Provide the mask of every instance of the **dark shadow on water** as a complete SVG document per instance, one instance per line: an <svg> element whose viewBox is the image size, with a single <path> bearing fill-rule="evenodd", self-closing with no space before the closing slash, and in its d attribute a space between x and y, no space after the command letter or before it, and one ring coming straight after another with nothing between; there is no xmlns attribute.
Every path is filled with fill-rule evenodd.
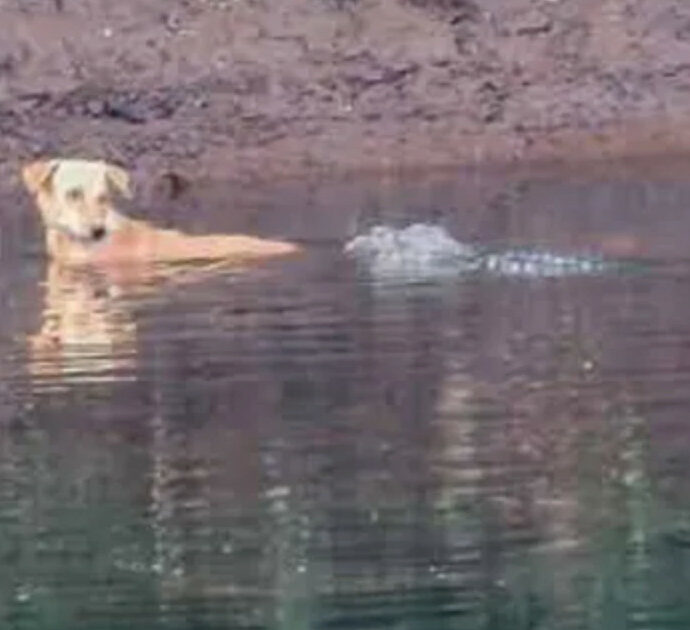
<svg viewBox="0 0 690 630"><path fill-rule="evenodd" d="M690 518L689 514L690 268L687 264L689 184L644 176L645 170L626 176L466 174L459 179L410 182L354 182L250 191L257 212L239 219L222 213L223 191L210 189L207 199L182 199L213 229L247 228L301 237L312 244L306 259L139 291L99 274L66 274L25 253L14 234L27 233L20 214L5 217L0 342L0 626L27 630L295 628L404 629L483 628L495 630L686 627L690 622ZM604 251L665 262L646 274L531 280L474 276L440 283L377 290L344 260L339 249L353 227L371 214L389 223L433 216L459 238L494 245L536 244L563 251Z"/></svg>

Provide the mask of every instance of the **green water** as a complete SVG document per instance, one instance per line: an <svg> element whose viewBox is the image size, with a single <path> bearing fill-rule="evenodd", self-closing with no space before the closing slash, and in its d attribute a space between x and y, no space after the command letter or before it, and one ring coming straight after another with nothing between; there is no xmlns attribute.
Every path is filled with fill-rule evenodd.
<svg viewBox="0 0 690 630"><path fill-rule="evenodd" d="M4 630L420 629L554 630L683 629L690 627L690 271L687 254L690 184L635 173L625 176L481 177L387 184L369 182L259 193L258 231L290 233L309 242L306 258L142 293L95 274L52 275L40 256L27 254L20 243L38 236L28 214L3 214L0 340L0 626ZM434 216L460 237L492 245L534 243L561 251L599 250L612 244L660 263L647 274L537 280L471 277L441 284L377 291L344 261L339 249L360 210L382 220ZM208 229L230 228L216 193L208 193Z"/></svg>

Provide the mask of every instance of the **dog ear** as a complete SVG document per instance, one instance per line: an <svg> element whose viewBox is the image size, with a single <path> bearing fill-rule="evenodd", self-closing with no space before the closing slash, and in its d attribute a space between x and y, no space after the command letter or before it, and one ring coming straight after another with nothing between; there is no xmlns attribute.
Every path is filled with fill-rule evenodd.
<svg viewBox="0 0 690 630"><path fill-rule="evenodd" d="M108 180L118 192L128 199L132 199L132 193L129 174L122 168L110 164L106 164L106 176Z"/></svg>
<svg viewBox="0 0 690 630"><path fill-rule="evenodd" d="M36 194L42 189L46 188L50 185L51 179L58 166L58 160L37 160L23 167L22 172L22 178L27 188L32 194Z"/></svg>

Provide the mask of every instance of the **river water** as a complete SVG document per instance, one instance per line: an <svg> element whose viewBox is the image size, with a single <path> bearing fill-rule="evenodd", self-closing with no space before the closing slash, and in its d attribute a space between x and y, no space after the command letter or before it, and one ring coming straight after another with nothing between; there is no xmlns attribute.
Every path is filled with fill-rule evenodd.
<svg viewBox="0 0 690 630"><path fill-rule="evenodd" d="M218 184L150 209L156 220L202 231L243 229L298 238L307 246L305 257L242 270L157 281L89 272L73 273L49 266L40 253L40 232L27 200L6 195L0 220L0 628L27 630L414 629L560 630L690 628L690 196L689 163L658 164L542 172L462 172L419 178L283 184L239 190ZM351 235L371 224L402 225L412 220L437 221L458 239L499 247L532 245L560 252L594 252L650 262L644 271L555 278L506 278L477 275L382 288L346 260L341 247ZM236 214L227 208L228 197L253 211Z"/></svg>

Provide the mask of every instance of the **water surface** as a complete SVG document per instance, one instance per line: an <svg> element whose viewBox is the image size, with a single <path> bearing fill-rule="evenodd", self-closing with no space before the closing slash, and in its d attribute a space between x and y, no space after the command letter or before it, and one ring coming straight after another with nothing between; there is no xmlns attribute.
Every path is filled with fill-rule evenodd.
<svg viewBox="0 0 690 630"><path fill-rule="evenodd" d="M291 184L240 191L218 184L168 205L152 206L156 219L202 231L241 229L300 238L308 245L305 259L159 285L52 268L40 255L39 232L26 201L5 197L0 240L0 627L25 630L369 629L662 629L690 627L690 270L688 250L690 182L643 165L629 169L536 173L458 173L423 179ZM399 224L418 219L439 221L458 238L493 246L533 244L562 252L593 251L654 261L645 273L538 279L471 276L411 286L379 288L343 259L341 244L362 226L378 222ZM236 213L226 208L229 195L252 212Z"/></svg>

